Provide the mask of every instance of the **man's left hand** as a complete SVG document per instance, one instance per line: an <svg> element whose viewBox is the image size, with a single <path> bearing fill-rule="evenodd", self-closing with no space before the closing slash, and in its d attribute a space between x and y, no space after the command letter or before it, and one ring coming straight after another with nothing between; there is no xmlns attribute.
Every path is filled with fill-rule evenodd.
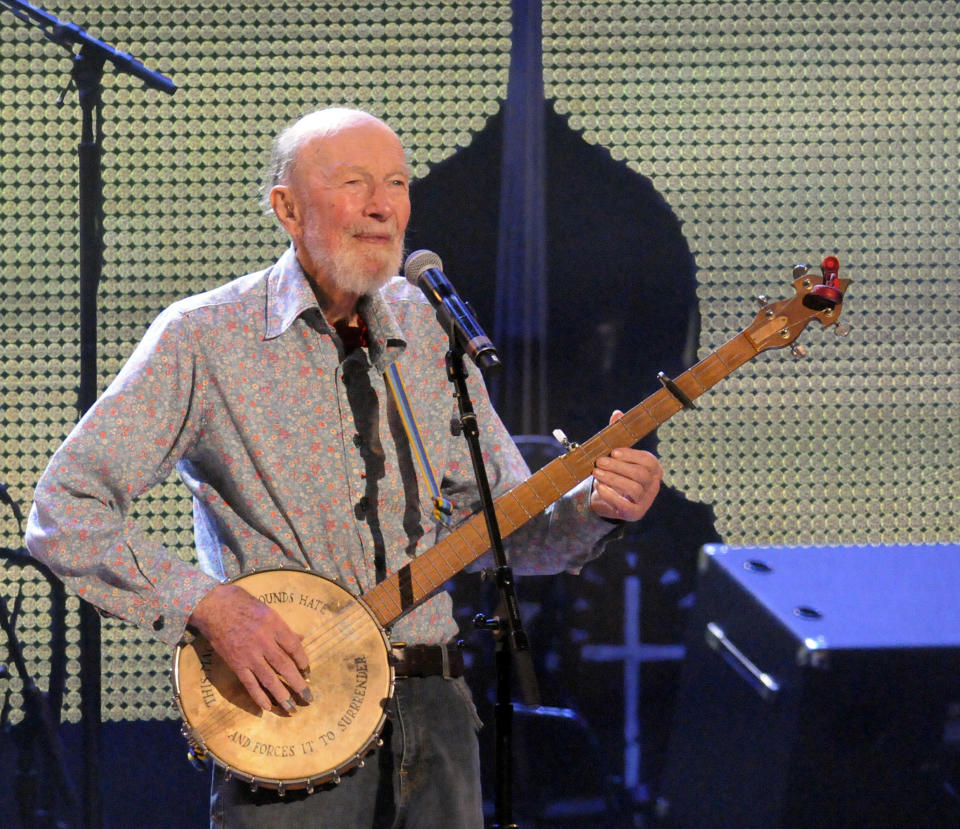
<svg viewBox="0 0 960 829"><path fill-rule="evenodd" d="M591 495L590 508L596 514L604 518L637 521L645 515L658 493L663 473L658 459L650 452L629 448L617 448L608 456L597 459L594 471L594 487ZM611 415L611 424L623 417L623 413L618 410Z"/></svg>

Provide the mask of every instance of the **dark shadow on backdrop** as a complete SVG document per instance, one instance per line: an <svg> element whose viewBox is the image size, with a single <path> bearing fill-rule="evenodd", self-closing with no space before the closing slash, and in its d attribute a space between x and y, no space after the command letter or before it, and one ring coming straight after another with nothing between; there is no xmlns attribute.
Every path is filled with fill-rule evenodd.
<svg viewBox="0 0 960 829"><path fill-rule="evenodd" d="M658 370L674 376L693 363L699 330L694 261L676 216L648 179L613 159L605 148L589 144L545 101L548 331L547 335L548 413L550 428L562 427L571 439L586 439L604 426L613 408L627 409L655 389ZM492 117L468 147L432 168L428 176L412 185L413 212L408 233L408 247L434 249L442 258L447 275L476 310L482 326L493 329L503 118L502 111ZM516 432L520 424L495 400L508 428ZM510 375L511 342L498 342Z"/></svg>

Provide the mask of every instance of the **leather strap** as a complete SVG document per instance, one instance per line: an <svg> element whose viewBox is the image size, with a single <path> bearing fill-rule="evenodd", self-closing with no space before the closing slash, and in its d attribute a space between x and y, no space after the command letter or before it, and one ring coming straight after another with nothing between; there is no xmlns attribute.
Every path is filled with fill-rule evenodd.
<svg viewBox="0 0 960 829"><path fill-rule="evenodd" d="M394 644L391 655L395 669L395 674L398 678L440 676L449 679L460 677L464 675L464 658L461 650L444 644L438 645L398 645Z"/></svg>

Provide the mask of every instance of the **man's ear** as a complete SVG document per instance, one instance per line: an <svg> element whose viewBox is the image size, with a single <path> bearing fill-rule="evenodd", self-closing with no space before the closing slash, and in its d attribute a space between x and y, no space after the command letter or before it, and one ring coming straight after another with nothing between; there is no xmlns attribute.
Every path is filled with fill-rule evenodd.
<svg viewBox="0 0 960 829"><path fill-rule="evenodd" d="M276 185L271 190L269 195L272 208L279 222L293 239L299 238L300 221L299 214L295 200L289 187L285 185Z"/></svg>

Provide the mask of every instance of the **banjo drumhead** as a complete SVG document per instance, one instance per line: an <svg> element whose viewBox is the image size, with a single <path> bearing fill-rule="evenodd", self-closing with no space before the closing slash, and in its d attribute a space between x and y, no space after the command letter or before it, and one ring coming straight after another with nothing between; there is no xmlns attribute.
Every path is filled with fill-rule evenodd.
<svg viewBox="0 0 960 829"><path fill-rule="evenodd" d="M350 593L328 580L307 571L281 569L249 574L234 582L273 608L295 632L301 634L310 662L309 684L314 700L306 705L294 695L297 710L288 715L278 706L267 713L261 710L205 638L198 636L192 644L178 646L174 660L174 683L179 706L190 736L235 776L270 787L298 788L320 784L355 766L376 741L386 718L386 704L394 689L386 634L367 608Z"/></svg>

